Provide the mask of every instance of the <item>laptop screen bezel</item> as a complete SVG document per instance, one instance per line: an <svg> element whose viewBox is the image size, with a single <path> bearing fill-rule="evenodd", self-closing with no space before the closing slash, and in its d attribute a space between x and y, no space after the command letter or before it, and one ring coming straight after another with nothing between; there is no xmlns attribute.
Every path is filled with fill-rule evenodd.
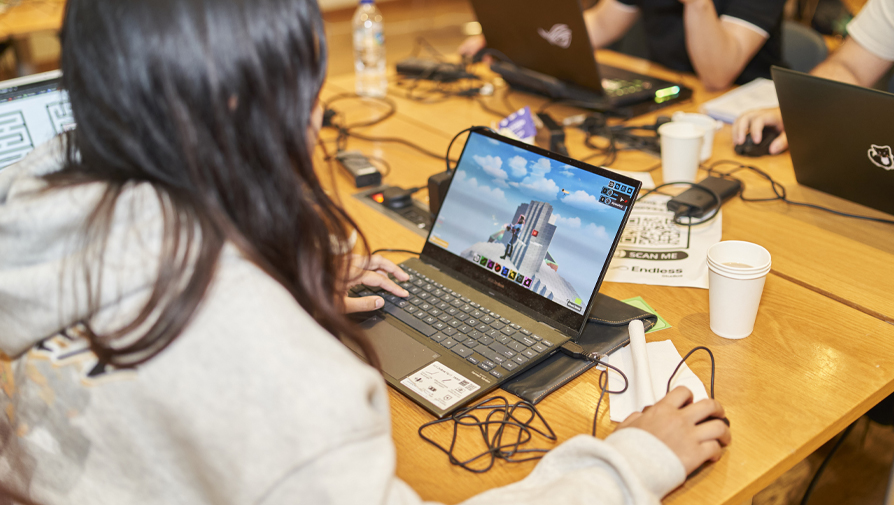
<svg viewBox="0 0 894 505"><path fill-rule="evenodd" d="M430 241L435 227L430 230L421 254L420 259L460 274L463 279L472 283L475 288L497 298L501 301L537 320L542 321L559 330L576 337L583 329L596 298L631 212L633 204L627 208L618 228L607 257L582 315L513 282L505 279L435 244ZM550 151L499 135L484 126L473 130L469 135L478 134L490 138L567 165L633 187L634 191L631 197L631 203L635 200L642 186L641 182L600 167L593 166ZM468 146L468 137L456 166L459 167ZM450 186L444 197L444 203L450 198ZM437 222L444 204L433 221Z"/></svg>

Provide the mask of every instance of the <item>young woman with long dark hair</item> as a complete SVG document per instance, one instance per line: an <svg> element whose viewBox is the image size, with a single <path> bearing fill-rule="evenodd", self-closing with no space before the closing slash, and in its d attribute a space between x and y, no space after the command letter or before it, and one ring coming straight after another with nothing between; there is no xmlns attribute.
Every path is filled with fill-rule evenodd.
<svg viewBox="0 0 894 505"><path fill-rule="evenodd" d="M6 494L45 504L90 503L419 503L416 493L396 477L386 387L375 367L364 364L342 342L351 341L377 363L362 332L347 319L344 312L375 309L381 298L345 299L346 288L358 282L381 286L402 297L408 294L384 274L406 275L386 259L352 257L354 222L323 191L310 160L320 120L316 103L325 75L326 47L320 14L314 0L68 0L62 39L64 80L78 129L43 146L20 163L0 172L0 351L0 485ZM702 421L723 411L713 400L690 404L689 390L677 389L657 405L633 417L605 441L581 435L557 447L526 480L470 500L482 503L656 502L704 461L717 458L730 433L720 421Z"/></svg>

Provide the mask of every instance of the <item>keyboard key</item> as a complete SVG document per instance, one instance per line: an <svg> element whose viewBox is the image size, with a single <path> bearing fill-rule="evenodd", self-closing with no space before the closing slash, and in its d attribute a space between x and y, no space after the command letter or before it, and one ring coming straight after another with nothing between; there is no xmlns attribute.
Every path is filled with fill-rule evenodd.
<svg viewBox="0 0 894 505"><path fill-rule="evenodd" d="M463 341L462 342L462 343L471 349L475 348L479 345L477 341L473 339L467 339Z"/></svg>
<svg viewBox="0 0 894 505"><path fill-rule="evenodd" d="M426 316L422 321L429 325L432 325L438 322L435 318L429 315L430 316Z"/></svg>
<svg viewBox="0 0 894 505"><path fill-rule="evenodd" d="M505 344L507 347L515 351L516 352L522 352L527 348L524 345L516 341L513 340Z"/></svg>
<svg viewBox="0 0 894 505"><path fill-rule="evenodd" d="M452 316L460 313L459 309L458 309L454 307L449 307L445 312L450 315Z"/></svg>
<svg viewBox="0 0 894 505"><path fill-rule="evenodd" d="M420 309L416 311L413 315L419 319L424 319L429 316L426 312ZM426 323L429 324L431 323Z"/></svg>
<svg viewBox="0 0 894 505"><path fill-rule="evenodd" d="M541 353L547 350L547 348L539 343L537 343L532 346L532 349L539 353Z"/></svg>
<svg viewBox="0 0 894 505"><path fill-rule="evenodd" d="M504 317L499 319L502 324L508 325L512 324L509 320Z"/></svg>
<svg viewBox="0 0 894 505"><path fill-rule="evenodd" d="M489 360L497 363L501 363L507 360L506 358L492 349L481 345L475 350Z"/></svg>
<svg viewBox="0 0 894 505"><path fill-rule="evenodd" d="M505 375L498 370L500 369L493 369L489 371L489 373L499 379L502 379L504 376Z"/></svg>
<svg viewBox="0 0 894 505"><path fill-rule="evenodd" d="M441 297L442 300L448 303L453 302L455 297L454 297L450 295L446 295Z"/></svg>
<svg viewBox="0 0 894 505"><path fill-rule="evenodd" d="M474 328L475 327L479 324L477 320L473 318L469 318L464 321L467 325L468 325Z"/></svg>
<svg viewBox="0 0 894 505"><path fill-rule="evenodd" d="M432 284L428 283L424 284L426 285L421 286L423 290L430 292L436 289Z"/></svg>
<svg viewBox="0 0 894 505"><path fill-rule="evenodd" d="M457 342L451 338L448 337L448 338L441 341L440 344L445 347L447 348L451 348L458 344L457 343Z"/></svg>
<svg viewBox="0 0 894 505"><path fill-rule="evenodd" d="M478 367L486 371L489 371L495 367L496 367L496 364L490 361L486 360L479 362Z"/></svg>
<svg viewBox="0 0 894 505"><path fill-rule="evenodd" d="M444 334L439 332L431 336L430 338L435 341L440 342L448 338L446 334L445 336Z"/></svg>
<svg viewBox="0 0 894 505"><path fill-rule="evenodd" d="M461 308L459 309L466 313L468 313L475 309L470 305L467 304L460 307Z"/></svg>
<svg viewBox="0 0 894 505"><path fill-rule="evenodd" d="M411 304L418 306L425 302L421 298L413 296L410 300L409 300Z"/></svg>
<svg viewBox="0 0 894 505"><path fill-rule="evenodd" d="M513 358L516 354L516 352L508 347L498 342L495 342L488 346L491 349L508 358Z"/></svg>
<svg viewBox="0 0 894 505"><path fill-rule="evenodd" d="M480 356L472 354L474 355L470 356L469 356L465 359L469 362L475 365L477 365L480 361Z"/></svg>
<svg viewBox="0 0 894 505"><path fill-rule="evenodd" d="M433 335L437 331L432 327L427 325L401 309L390 303L385 303L383 308L385 312L390 314L401 321L427 336Z"/></svg>
<svg viewBox="0 0 894 505"><path fill-rule="evenodd" d="M487 324L489 325L495 321L495 319L490 316L485 316L480 318L478 319L480 319L482 323Z"/></svg>
<svg viewBox="0 0 894 505"><path fill-rule="evenodd" d="M431 292L431 295L439 298L445 294L443 290L439 289L436 289Z"/></svg>
<svg viewBox="0 0 894 505"><path fill-rule="evenodd" d="M513 359L514 361L520 365L523 365L529 361L529 359L523 355L521 354L517 354Z"/></svg>
<svg viewBox="0 0 894 505"><path fill-rule="evenodd" d="M472 330L472 328L466 325L462 325L457 328L457 330L463 334L467 334L474 330Z"/></svg>
<svg viewBox="0 0 894 505"><path fill-rule="evenodd" d="M463 306L463 302L459 299L454 298L456 299L449 303L454 307L461 307Z"/></svg>
<svg viewBox="0 0 894 505"><path fill-rule="evenodd" d="M545 339L540 340L540 342L541 344L547 347L552 347L554 344Z"/></svg>
<svg viewBox="0 0 894 505"><path fill-rule="evenodd" d="M476 308L476 309L480 307L480 305L478 303L474 302L469 302L469 303L472 307Z"/></svg>
<svg viewBox="0 0 894 505"><path fill-rule="evenodd" d="M456 335L458 332L456 329L448 326L448 327L441 331L447 335L450 336Z"/></svg>
<svg viewBox="0 0 894 505"><path fill-rule="evenodd" d="M467 334L468 337L476 340L482 337L484 335L478 331L473 329L472 331Z"/></svg>
<svg viewBox="0 0 894 505"><path fill-rule="evenodd" d="M418 298L422 299L423 300L428 301L432 299L432 296L428 293L423 291L417 294Z"/></svg>
<svg viewBox="0 0 894 505"><path fill-rule="evenodd" d="M442 302L439 303L435 305L438 309L442 310L442 311L447 309L450 307L448 303L442 301Z"/></svg>
<svg viewBox="0 0 894 505"><path fill-rule="evenodd" d="M432 309L428 310L428 314L436 318L440 316L443 312L437 308L433 307Z"/></svg>
<svg viewBox="0 0 894 505"><path fill-rule="evenodd" d="M383 297L387 300L392 303L396 303L402 299L400 298L395 295L391 294L388 294Z"/></svg>
<svg viewBox="0 0 894 505"><path fill-rule="evenodd" d="M499 335L499 333L498 331L493 329L489 329L488 331L484 332L486 336L488 336L492 338L496 338L497 335Z"/></svg>
<svg viewBox="0 0 894 505"><path fill-rule="evenodd" d="M516 333L516 330L515 330L510 327L505 327L500 331L503 333L510 336Z"/></svg>
<svg viewBox="0 0 894 505"><path fill-rule="evenodd" d="M427 303L423 303L418 306L420 310L426 311L426 312L433 308L433 307L431 304Z"/></svg>
<svg viewBox="0 0 894 505"><path fill-rule="evenodd" d="M485 315L484 313L477 309L472 311L469 314L470 316L475 318L479 318Z"/></svg>
<svg viewBox="0 0 894 505"><path fill-rule="evenodd" d="M454 317L459 320L462 321L469 319L468 315L464 313L460 312L456 314L455 313Z"/></svg>
<svg viewBox="0 0 894 505"><path fill-rule="evenodd" d="M418 294L422 292L421 288L418 287L414 285L413 285L409 288L404 288L409 292L414 295Z"/></svg>
<svg viewBox="0 0 894 505"><path fill-rule="evenodd" d="M515 340L521 343L526 346L532 346L538 343L536 341L526 336L521 333L516 333L511 337Z"/></svg>
<svg viewBox="0 0 894 505"><path fill-rule="evenodd" d="M478 331L482 333L486 333L492 329L488 326L482 323L477 326L474 328Z"/></svg>
<svg viewBox="0 0 894 505"><path fill-rule="evenodd" d="M520 332L521 333L527 336L531 336L533 334L528 330L523 328L519 330Z"/></svg>
<svg viewBox="0 0 894 505"><path fill-rule="evenodd" d="M451 315L447 313L443 313L437 318L441 321L444 322L448 321L453 318L452 317Z"/></svg>
<svg viewBox="0 0 894 505"><path fill-rule="evenodd" d="M444 323L439 321L438 322L432 323L431 326L438 330L443 330L449 327Z"/></svg>
<svg viewBox="0 0 894 505"><path fill-rule="evenodd" d="M511 371L515 369L519 366L518 364L511 360L505 362L500 365L506 369L506 370Z"/></svg>
<svg viewBox="0 0 894 505"><path fill-rule="evenodd" d="M507 344L507 343L512 341L511 337L508 336L501 333L497 333L491 338L493 338L497 341L503 344Z"/></svg>
<svg viewBox="0 0 894 505"><path fill-rule="evenodd" d="M401 301L396 303L397 306L401 308L405 308L409 306L410 305L409 301L405 300L401 300Z"/></svg>
<svg viewBox="0 0 894 505"><path fill-rule="evenodd" d="M455 353L465 358L473 354L473 351L461 344L459 344L454 347L451 350Z"/></svg>
<svg viewBox="0 0 894 505"><path fill-rule="evenodd" d="M485 337L478 339L479 343L483 345L488 346L495 341L494 340L494 339L485 336Z"/></svg>
<svg viewBox="0 0 894 505"><path fill-rule="evenodd" d="M412 305L410 305L404 309L403 308L404 312L410 315L415 315L419 310L418 308Z"/></svg>
<svg viewBox="0 0 894 505"><path fill-rule="evenodd" d="M537 353L531 349L526 349L521 353L523 354L529 358L534 359L537 355Z"/></svg>
<svg viewBox="0 0 894 505"><path fill-rule="evenodd" d="M543 338L535 334L530 334L529 337L536 341L541 341L542 339Z"/></svg>
<svg viewBox="0 0 894 505"><path fill-rule="evenodd" d="M499 319L502 317L498 314L492 311L489 312L490 317L491 317L498 320Z"/></svg>
<svg viewBox="0 0 894 505"><path fill-rule="evenodd" d="M490 323L490 326L495 329L500 330L501 330L507 326L498 321L493 321L495 322Z"/></svg>

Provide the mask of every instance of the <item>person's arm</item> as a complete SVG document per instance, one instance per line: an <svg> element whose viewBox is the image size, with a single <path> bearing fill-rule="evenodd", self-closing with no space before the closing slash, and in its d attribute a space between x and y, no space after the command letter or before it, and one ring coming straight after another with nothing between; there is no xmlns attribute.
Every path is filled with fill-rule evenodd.
<svg viewBox="0 0 894 505"><path fill-rule="evenodd" d="M684 19L687 50L697 75L708 90L721 90L730 86L767 40L768 35L730 19L720 19L712 0L679 0L684 3Z"/></svg>
<svg viewBox="0 0 894 505"><path fill-rule="evenodd" d="M852 38L848 38L837 51L810 72L811 75L862 86L872 86L890 67L892 62L881 58L865 48ZM770 145L769 154L779 154L788 148L787 137L784 130L780 109L778 108L762 109L747 112L738 118L732 127L733 142L737 145L744 143L747 134L750 133L755 143L761 142L763 127L772 127L782 132Z"/></svg>
<svg viewBox="0 0 894 505"><path fill-rule="evenodd" d="M601 0L592 8L584 12L584 16L591 43L594 49L605 47L622 37L631 27L639 17L639 8L622 3L617 0Z"/></svg>

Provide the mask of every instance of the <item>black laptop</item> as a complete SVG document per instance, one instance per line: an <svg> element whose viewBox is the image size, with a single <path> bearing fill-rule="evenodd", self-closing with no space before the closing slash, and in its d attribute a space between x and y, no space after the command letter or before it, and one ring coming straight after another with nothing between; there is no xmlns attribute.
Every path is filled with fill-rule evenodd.
<svg viewBox="0 0 894 505"><path fill-rule="evenodd" d="M556 99L576 101L594 108L609 110L627 116L648 112L691 97L692 90L682 85L597 63L584 20L582 8L579 0L557 0L546 2L535 0L472 0L472 5L489 47L502 53L510 61L497 61L490 67L512 86Z"/></svg>
<svg viewBox="0 0 894 505"><path fill-rule="evenodd" d="M387 300L384 309L362 324L378 354L387 382L439 418L488 393L500 384L539 363L566 342L577 338L585 327L590 310L641 185L636 180L480 129L470 133L450 186L419 259L412 259L400 264L412 277L402 284L412 294L406 299L359 285L354 291L355 296L381 295Z"/></svg>
<svg viewBox="0 0 894 505"><path fill-rule="evenodd" d="M771 70L787 135L797 183L894 215L894 113L894 95L888 93L825 79L773 66Z"/></svg>

